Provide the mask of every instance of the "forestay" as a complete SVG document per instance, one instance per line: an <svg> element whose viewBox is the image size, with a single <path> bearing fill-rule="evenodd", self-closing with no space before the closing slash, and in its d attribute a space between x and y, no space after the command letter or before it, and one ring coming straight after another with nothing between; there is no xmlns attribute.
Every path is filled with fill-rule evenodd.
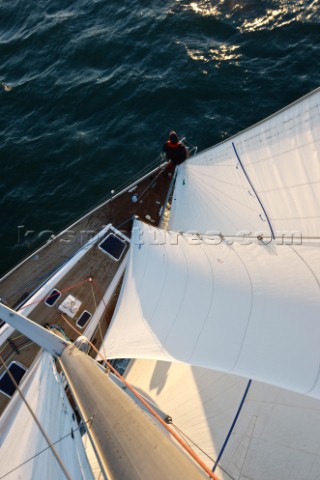
<svg viewBox="0 0 320 480"><path fill-rule="evenodd" d="M162 231L135 221L134 232L139 232L132 244L129 263L117 308L103 348L108 358L145 358L177 361L236 374L266 382L316 397L320 397L319 367L320 361L319 339L320 335L319 311L320 305L319 287L320 281L320 250L318 246L307 245L295 246L256 243L244 244L240 242L229 245L216 239Z"/></svg>
<svg viewBox="0 0 320 480"><path fill-rule="evenodd" d="M84 449L76 420L67 398L60 378L51 355L45 352L39 355L34 365L20 386L24 396L39 420L42 427L57 451L71 479L78 479L89 480L93 478ZM20 478L25 480L40 479L56 480L65 477L56 459L44 438L39 428L17 391L0 419L1 438L0 443L0 476L9 480Z"/></svg>
<svg viewBox="0 0 320 480"><path fill-rule="evenodd" d="M220 232L225 235L237 235L244 231L248 233L264 232L276 236L281 235L285 232L299 232L305 237L320 237L320 88L269 118L216 146L201 153L179 166L174 193L169 228L176 231L194 231L202 233L212 230Z"/></svg>

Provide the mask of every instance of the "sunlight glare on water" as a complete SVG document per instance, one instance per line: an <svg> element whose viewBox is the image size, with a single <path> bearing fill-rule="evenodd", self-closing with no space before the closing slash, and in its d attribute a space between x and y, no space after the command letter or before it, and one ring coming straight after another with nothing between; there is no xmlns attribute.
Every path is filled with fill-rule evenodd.
<svg viewBox="0 0 320 480"><path fill-rule="evenodd" d="M182 4L185 8L189 8L195 13L205 17L208 16L219 18L231 19L243 33L246 31L250 32L258 30L269 29L285 26L298 21L309 22L314 22L319 21L320 11L320 5L319 0L315 0L311 2L304 0L271 0L267 1L245 0L224 0L213 2L209 0L204 0L187 4L182 0L177 0L177 2Z"/></svg>
<svg viewBox="0 0 320 480"><path fill-rule="evenodd" d="M171 0L143 2L88 0L67 4L61 0L40 0L32 3L16 0L0 2L1 23L0 28L0 99L1 103L0 150L1 161L0 238L2 248L0 275L39 246L39 231L48 230L55 234L138 174L140 170L160 162L160 152L170 130L174 129L202 151L271 114L320 85L320 0Z"/></svg>
<svg viewBox="0 0 320 480"><path fill-rule="evenodd" d="M192 60L197 61L203 61L205 64L211 61L215 63L214 64L215 68L219 68L221 66L221 62L227 62L236 64L240 64L236 61L241 58L240 48L239 45L231 45L224 43L226 44L219 44L213 47L209 48L207 54L196 49L189 49L186 45L186 50L188 55Z"/></svg>

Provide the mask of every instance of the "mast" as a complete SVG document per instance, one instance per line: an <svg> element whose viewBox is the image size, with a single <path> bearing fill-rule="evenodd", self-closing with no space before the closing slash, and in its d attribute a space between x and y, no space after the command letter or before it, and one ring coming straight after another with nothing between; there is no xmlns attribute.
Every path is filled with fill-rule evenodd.
<svg viewBox="0 0 320 480"><path fill-rule="evenodd" d="M89 427L89 432L104 471L109 479L123 479L138 480L150 478L157 480L176 478L195 480L206 477L199 470L176 446L168 436L162 431L158 427L143 410L100 369L93 360L74 347L69 345L64 351L59 359L78 407L84 419L94 417Z"/></svg>
<svg viewBox="0 0 320 480"><path fill-rule="evenodd" d="M14 377L11 379L17 390L0 419L1 438L0 443L0 478L13 479L21 478L28 480L44 478L48 480L62 479L93 480L92 471L88 461L82 441L79 426L64 389L63 381L57 371L53 356L43 350L36 358L34 363L17 387ZM10 377L10 369L7 373Z"/></svg>
<svg viewBox="0 0 320 480"><path fill-rule="evenodd" d="M150 478L157 480L176 478L195 480L207 478L199 469L173 442L150 418L125 392L112 382L93 360L74 346L61 341L59 337L0 303L0 314L3 319L43 347L58 356L73 396L76 402L83 420L93 419L88 430L100 463L105 475L108 480L116 479L127 480L138 480Z"/></svg>

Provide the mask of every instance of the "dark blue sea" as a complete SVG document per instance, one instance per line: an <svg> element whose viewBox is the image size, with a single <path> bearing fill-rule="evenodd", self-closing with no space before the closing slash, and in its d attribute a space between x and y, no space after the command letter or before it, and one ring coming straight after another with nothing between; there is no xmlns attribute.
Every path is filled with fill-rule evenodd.
<svg viewBox="0 0 320 480"><path fill-rule="evenodd" d="M0 106L0 154L1 162L0 231L1 255L0 274L5 272L33 250L43 239L44 231L57 233L142 170L159 161L160 151L170 129L174 129L200 150L204 149L269 115L320 85L320 0L231 0L209 1L171 0L155 1L81 0L72 2L41 0L2 0L0 4Z"/></svg>

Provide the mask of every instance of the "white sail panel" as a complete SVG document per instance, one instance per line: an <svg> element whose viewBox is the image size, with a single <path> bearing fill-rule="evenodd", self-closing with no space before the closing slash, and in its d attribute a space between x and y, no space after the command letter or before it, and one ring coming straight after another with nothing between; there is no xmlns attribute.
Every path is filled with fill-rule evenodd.
<svg viewBox="0 0 320 480"><path fill-rule="evenodd" d="M103 474L101 468L101 467L97 459L93 446L89 437L87 433L86 433L82 435L82 440L85 450L90 466L94 480L103 480Z"/></svg>
<svg viewBox="0 0 320 480"><path fill-rule="evenodd" d="M125 373L125 377L128 382L164 413L172 417L173 424L193 441L199 448L195 447L196 452L210 469L212 468L222 446L239 404L247 381L242 378L221 373L206 369L178 363L141 359L131 361Z"/></svg>
<svg viewBox="0 0 320 480"><path fill-rule="evenodd" d="M263 212L259 203L256 199L240 166L230 143L224 143L214 148L201 153L185 162L179 166L172 203L169 224L170 229L183 232L193 231L204 233L210 231L221 232L225 235L234 235L240 231L252 232L261 231L267 231L263 216Z"/></svg>
<svg viewBox="0 0 320 480"><path fill-rule="evenodd" d="M299 246L251 244L247 245L234 242L231 246L223 242L217 245L208 244L208 239L187 235L180 235L176 245L177 233L167 232L136 222L134 228L139 230L145 243L133 242L130 260L117 308L104 344L104 353L110 358L148 358L177 361L237 374L308 394L316 397L320 396L319 379L320 352L318 346L320 331L319 314L320 246L303 245ZM154 241L162 235L166 235L165 243Z"/></svg>
<svg viewBox="0 0 320 480"><path fill-rule="evenodd" d="M169 229L202 233L212 230L220 231L225 235L234 235L243 230L254 233L262 231L276 236L286 231L300 231L304 237L320 237L320 89L317 90L276 114L220 144L191 158L179 167L174 194Z"/></svg>
<svg viewBox="0 0 320 480"><path fill-rule="evenodd" d="M71 478L87 480L93 478L84 449L76 420L67 398L52 357L47 353L42 353L37 359L34 366L20 386L25 397L57 451ZM57 461L37 425L17 391L0 419L0 475L9 480L15 480L19 478L26 480L43 479L54 480L65 477Z"/></svg>
<svg viewBox="0 0 320 480"><path fill-rule="evenodd" d="M263 480L277 479L286 480L299 480L304 477L310 480L318 480L320 465L320 447L319 438L320 404L318 400L257 382L252 382L239 417L223 452L216 473L221 480L245 480L249 478ZM137 360L130 363L126 376L128 382L165 413L172 417L174 425L188 438L188 442L211 469L221 450L237 412L247 386L248 380L236 376L181 364L149 360Z"/></svg>

